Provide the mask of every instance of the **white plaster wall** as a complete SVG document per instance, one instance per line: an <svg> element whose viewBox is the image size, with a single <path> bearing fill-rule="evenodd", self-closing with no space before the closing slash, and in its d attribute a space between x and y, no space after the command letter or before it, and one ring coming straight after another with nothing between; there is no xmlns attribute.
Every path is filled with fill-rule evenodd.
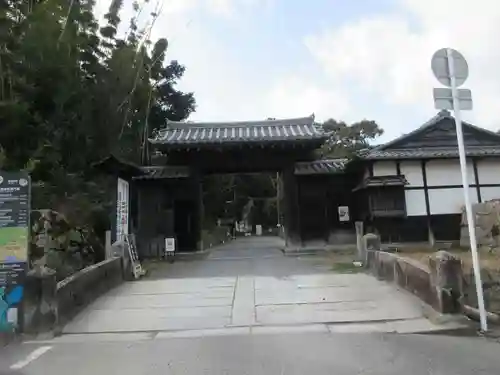
<svg viewBox="0 0 500 375"><path fill-rule="evenodd" d="M481 198L483 202L494 199L500 199L500 187L481 187L480 190L481 194Z"/></svg>
<svg viewBox="0 0 500 375"><path fill-rule="evenodd" d="M426 214L425 193L423 189L421 190L405 190L406 210L408 216L425 216Z"/></svg>
<svg viewBox="0 0 500 375"><path fill-rule="evenodd" d="M431 160L426 163L427 186L458 185L462 185L460 166L458 159L451 159L449 160ZM474 173L472 162L468 161L467 165L468 175L468 180L469 184L475 184Z"/></svg>
<svg viewBox="0 0 500 375"><path fill-rule="evenodd" d="M416 187L423 186L423 180L421 162L419 161L404 161L400 163L400 170L401 174L405 176L405 177L408 182L408 186Z"/></svg>
<svg viewBox="0 0 500 375"><path fill-rule="evenodd" d="M396 161L376 161L373 166L373 176L378 176L397 175Z"/></svg>
<svg viewBox="0 0 500 375"><path fill-rule="evenodd" d="M454 214L461 213L461 207L464 205L463 188L447 188L445 189L432 189L428 190L430 207L430 214ZM472 205L473 204L478 202L476 188L469 188L469 192Z"/></svg>
<svg viewBox="0 0 500 375"><path fill-rule="evenodd" d="M485 159L479 160L477 162L478 175L479 179L479 184L500 184L500 159Z"/></svg>

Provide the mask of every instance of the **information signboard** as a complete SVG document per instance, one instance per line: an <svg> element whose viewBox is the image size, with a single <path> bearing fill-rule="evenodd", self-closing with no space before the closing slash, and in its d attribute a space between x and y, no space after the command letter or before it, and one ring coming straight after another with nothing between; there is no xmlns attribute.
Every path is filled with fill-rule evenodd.
<svg viewBox="0 0 500 375"><path fill-rule="evenodd" d="M30 206L30 178L28 174L23 172L8 172L0 171L0 331L11 331L19 328L19 321L25 276L27 268L28 256L29 220Z"/></svg>
<svg viewBox="0 0 500 375"><path fill-rule="evenodd" d="M117 206L116 229L116 241L123 240L128 235L129 223L129 183L121 178L118 178L117 185Z"/></svg>

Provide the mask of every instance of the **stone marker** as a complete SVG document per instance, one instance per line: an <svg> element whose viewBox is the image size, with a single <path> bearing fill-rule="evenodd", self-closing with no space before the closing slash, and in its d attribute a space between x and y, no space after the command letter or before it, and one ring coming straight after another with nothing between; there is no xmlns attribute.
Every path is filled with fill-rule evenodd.
<svg viewBox="0 0 500 375"><path fill-rule="evenodd" d="M361 258L364 263L367 264L369 260L368 257L368 251L379 251L381 248L381 241L379 236L370 232L362 237L362 249L363 253Z"/></svg>
<svg viewBox="0 0 500 375"><path fill-rule="evenodd" d="M429 256L429 266L431 277L431 284L436 293L437 305L436 310L443 313L461 313L461 304L463 292L463 280L461 260L452 254L445 251L439 251Z"/></svg>

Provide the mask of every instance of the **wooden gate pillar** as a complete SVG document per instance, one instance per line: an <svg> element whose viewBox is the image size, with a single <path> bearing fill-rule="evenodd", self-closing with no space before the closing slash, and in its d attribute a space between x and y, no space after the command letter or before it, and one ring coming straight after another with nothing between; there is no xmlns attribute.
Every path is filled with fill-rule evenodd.
<svg viewBox="0 0 500 375"><path fill-rule="evenodd" d="M197 235L196 246L196 250L200 251L204 250L203 235L204 210L203 191L203 175L199 172L194 173L192 178L194 191L196 195L196 210L194 214L196 215L195 222L197 227L195 231Z"/></svg>
<svg viewBox="0 0 500 375"><path fill-rule="evenodd" d="M284 204L283 211L284 217L285 235L286 247L289 249L299 248L302 244L300 230L300 213L297 178L294 174L294 170L293 166L287 168L282 171L282 175L283 191L284 195L283 200Z"/></svg>

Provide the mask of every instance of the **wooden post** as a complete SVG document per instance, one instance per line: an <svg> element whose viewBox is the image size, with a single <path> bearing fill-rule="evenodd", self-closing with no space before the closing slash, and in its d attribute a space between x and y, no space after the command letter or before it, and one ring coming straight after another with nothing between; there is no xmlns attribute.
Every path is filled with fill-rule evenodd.
<svg viewBox="0 0 500 375"><path fill-rule="evenodd" d="M282 179L284 194L284 205L283 209L285 229L285 239L287 248L293 248L299 245L301 240L300 231L300 220L299 218L300 212L298 208L298 195L297 182L293 172L293 168L287 168L283 170L283 179Z"/></svg>
<svg viewBox="0 0 500 375"><path fill-rule="evenodd" d="M197 250L200 251L204 250L203 237L204 210L203 193L203 187L201 175L198 173L196 173L196 177L194 179L194 183L197 191L198 201L198 209L197 211L199 228L198 233Z"/></svg>

